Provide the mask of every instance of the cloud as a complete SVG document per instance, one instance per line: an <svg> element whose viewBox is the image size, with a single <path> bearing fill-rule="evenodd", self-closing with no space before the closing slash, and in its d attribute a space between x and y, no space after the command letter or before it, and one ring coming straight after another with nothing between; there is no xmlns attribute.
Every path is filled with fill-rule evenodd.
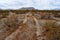
<svg viewBox="0 0 60 40"><path fill-rule="evenodd" d="M0 8L4 9L8 8L6 9L17 9L23 7L27 7L32 6L32 1L24 0L1 0L0 3Z"/></svg>
<svg viewBox="0 0 60 40"><path fill-rule="evenodd" d="M54 9L60 9L60 0L0 0L0 8L3 9L18 9L22 7L34 7L34 8L42 10L47 9L49 10Z"/></svg>

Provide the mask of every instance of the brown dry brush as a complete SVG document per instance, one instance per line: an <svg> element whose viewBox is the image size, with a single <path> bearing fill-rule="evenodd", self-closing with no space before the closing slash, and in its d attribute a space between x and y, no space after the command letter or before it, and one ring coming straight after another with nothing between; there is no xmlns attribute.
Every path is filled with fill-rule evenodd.
<svg viewBox="0 0 60 40"><path fill-rule="evenodd" d="M59 29L60 31L60 26L56 26L56 21L54 20L40 20L42 19L38 20L38 18L34 16L31 12L29 12L25 14L24 13L24 17L23 15L10 12L8 16L6 16L6 18L1 19L0 22L0 40L60 40L60 33Z"/></svg>
<svg viewBox="0 0 60 40"><path fill-rule="evenodd" d="M44 24L44 29L45 29L43 33L44 36L46 36L46 40L60 40L60 36L59 38L60 34L60 27L56 26L55 21L47 21L45 25Z"/></svg>
<svg viewBox="0 0 60 40"><path fill-rule="evenodd" d="M7 37L6 40L12 39L11 40L36 40L36 34L35 31L36 30L35 27L32 26L32 24L30 23L31 25L29 26L29 23L28 22L30 21L28 20L28 22L27 21L26 22L20 23L20 25L18 29L9 36ZM24 20L25 21L25 20ZM27 22L27 23L26 22ZM31 27L32 26L32 27Z"/></svg>
<svg viewBox="0 0 60 40"><path fill-rule="evenodd" d="M1 27L0 32L0 40L4 40L7 36L8 38L8 34L9 35L13 32L18 28L17 25L18 27L18 22L16 20L16 15L12 14L13 15L10 15L7 17L0 20L1 22L0 23L3 23L1 24L0 25L0 29Z"/></svg>

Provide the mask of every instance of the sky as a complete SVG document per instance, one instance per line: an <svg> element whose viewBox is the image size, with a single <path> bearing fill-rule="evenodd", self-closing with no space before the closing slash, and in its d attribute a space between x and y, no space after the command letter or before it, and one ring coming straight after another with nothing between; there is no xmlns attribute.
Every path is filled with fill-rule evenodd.
<svg viewBox="0 0 60 40"><path fill-rule="evenodd" d="M0 9L19 9L23 7L33 7L37 9L44 10L60 10L60 0L0 0Z"/></svg>

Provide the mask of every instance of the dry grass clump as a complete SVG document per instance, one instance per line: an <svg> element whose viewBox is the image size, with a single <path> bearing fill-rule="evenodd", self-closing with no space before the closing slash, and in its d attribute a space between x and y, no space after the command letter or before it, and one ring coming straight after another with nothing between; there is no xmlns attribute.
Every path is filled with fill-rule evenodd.
<svg viewBox="0 0 60 40"><path fill-rule="evenodd" d="M43 34L46 38L46 40L60 40L60 27L56 26L55 27L55 22L51 21L47 21L45 26L44 27L45 30L44 30Z"/></svg>
<svg viewBox="0 0 60 40"><path fill-rule="evenodd" d="M12 13L13 14L9 14L7 17L0 20L0 23L3 23L1 24L0 25L0 40L3 40L9 35L13 32L19 27L16 26L19 26L18 22L16 16L17 18L16 14Z"/></svg>
<svg viewBox="0 0 60 40"><path fill-rule="evenodd" d="M4 13L0 13L0 19L5 18L10 14Z"/></svg>

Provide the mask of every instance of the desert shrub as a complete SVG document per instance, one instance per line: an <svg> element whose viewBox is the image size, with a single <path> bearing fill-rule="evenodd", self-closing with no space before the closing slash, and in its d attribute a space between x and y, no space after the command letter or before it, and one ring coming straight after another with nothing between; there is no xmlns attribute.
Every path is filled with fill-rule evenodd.
<svg viewBox="0 0 60 40"><path fill-rule="evenodd" d="M0 24L1 22L0 27L0 37L1 35L0 40L2 40L13 32L17 29L19 24L18 25L17 17L15 13L10 13L7 17L0 20Z"/></svg>
<svg viewBox="0 0 60 40"><path fill-rule="evenodd" d="M44 27L45 31L42 33L46 36L46 40L60 40L60 37L59 39L60 35L60 30L59 32L60 28L59 26L59 28L55 26L55 22L49 21L51 22L46 22L45 26Z"/></svg>

